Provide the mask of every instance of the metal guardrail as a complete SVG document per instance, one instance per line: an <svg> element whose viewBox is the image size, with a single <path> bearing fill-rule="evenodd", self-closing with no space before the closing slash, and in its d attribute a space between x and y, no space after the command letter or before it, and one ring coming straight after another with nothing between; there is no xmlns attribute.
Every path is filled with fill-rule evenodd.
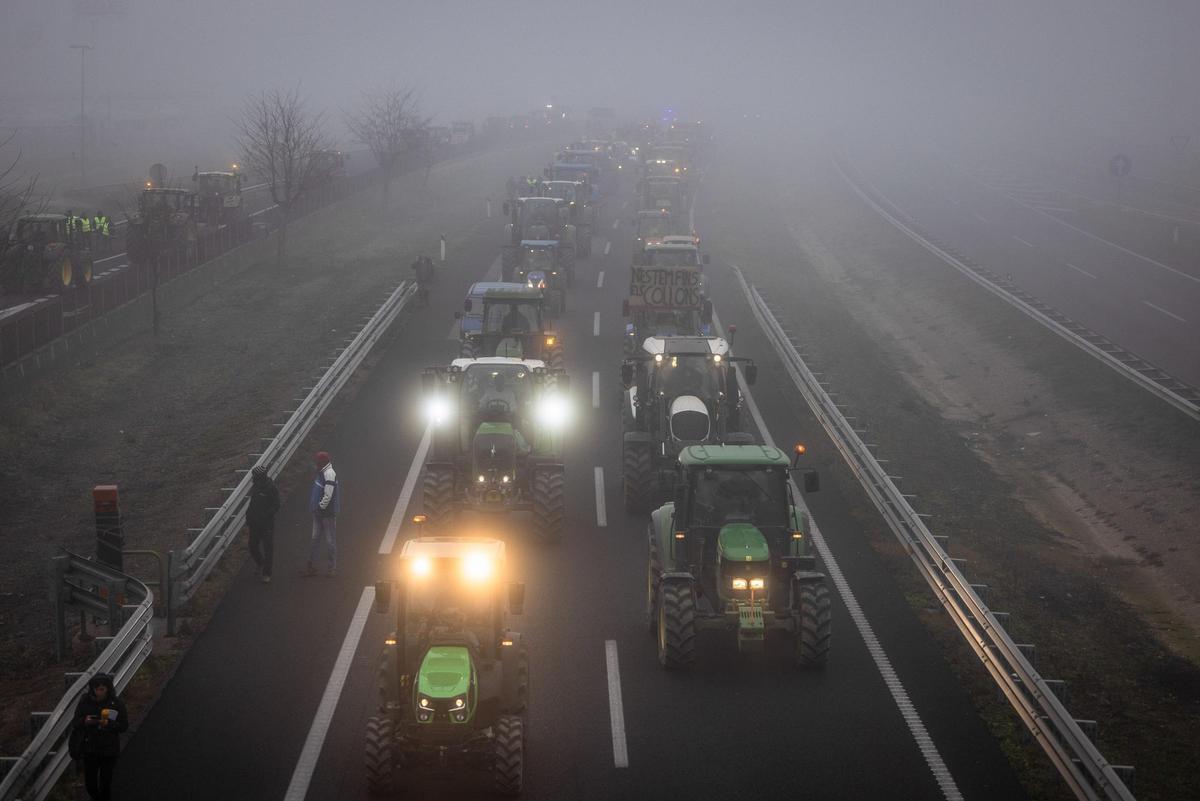
<svg viewBox="0 0 1200 801"><path fill-rule="evenodd" d="M733 268L758 324L782 360L785 369L867 493L996 684L1077 798L1095 801L1102 799L1133 801L1132 794L1006 631L916 512L805 363L759 291L748 284L740 268Z"/></svg>
<svg viewBox="0 0 1200 801"><path fill-rule="evenodd" d="M69 552L52 559L55 576L54 587L56 606L66 604L109 614L110 627L114 622L112 614L120 614L124 619L97 659L82 673L66 675L74 680L51 713L34 713L35 718L44 719L31 743L19 757L7 761L8 770L0 784L0 801L40 801L47 796L70 763L67 745L74 719L74 709L92 676L98 673L111 674L116 691L123 691L152 650L154 596L144 583L112 568ZM135 603L117 603L113 591L120 591L124 598Z"/></svg>
<svg viewBox="0 0 1200 801"><path fill-rule="evenodd" d="M278 475L338 393L379 339L385 334L400 312L416 292L415 284L406 281L399 285L353 339L338 354L324 374L261 454L256 464L266 466L271 477ZM168 552L167 622L169 635L174 633L175 614L179 607L192 598L243 527L252 479L248 471L185 550Z"/></svg>
<svg viewBox="0 0 1200 801"><path fill-rule="evenodd" d="M833 164L847 185L876 212L913 241L979 285L1124 377L1168 403L1194 420L1200 420L1200 391L1075 321L965 256L954 251L953 247L924 232L864 177L859 175L857 180L850 174L853 168L844 169L840 158L834 157ZM884 205L893 207L890 212ZM864 189L860 182L871 190Z"/></svg>

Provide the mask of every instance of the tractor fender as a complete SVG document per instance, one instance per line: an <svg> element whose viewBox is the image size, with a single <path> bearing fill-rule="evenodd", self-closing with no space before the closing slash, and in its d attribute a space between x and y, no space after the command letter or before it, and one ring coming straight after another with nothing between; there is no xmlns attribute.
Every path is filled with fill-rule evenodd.
<svg viewBox="0 0 1200 801"><path fill-rule="evenodd" d="M530 467L531 471L554 471L565 472L565 465L560 459L552 458L537 458L531 461Z"/></svg>
<svg viewBox="0 0 1200 801"><path fill-rule="evenodd" d="M824 573L812 570L796 570L792 575L793 580L802 583L816 583L825 580L826 576Z"/></svg>
<svg viewBox="0 0 1200 801"><path fill-rule="evenodd" d="M695 584L695 577L690 572L682 571L665 571L660 574L660 579L663 584L675 582L682 583Z"/></svg>
<svg viewBox="0 0 1200 801"><path fill-rule="evenodd" d="M672 567L673 542L674 502L669 502L651 511L651 520L650 524L651 534L654 538L659 557L664 568Z"/></svg>
<svg viewBox="0 0 1200 801"><path fill-rule="evenodd" d="M642 442L650 444L654 444L656 441L655 437L650 433L641 431L631 431L623 433L623 439L624 443Z"/></svg>

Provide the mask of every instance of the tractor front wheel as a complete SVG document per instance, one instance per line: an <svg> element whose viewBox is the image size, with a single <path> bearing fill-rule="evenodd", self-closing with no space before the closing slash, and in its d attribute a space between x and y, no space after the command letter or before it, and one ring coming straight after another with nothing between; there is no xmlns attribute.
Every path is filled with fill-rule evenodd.
<svg viewBox="0 0 1200 801"><path fill-rule="evenodd" d="M557 542L561 539L565 516L565 496L564 475L560 468L534 470L532 481L532 492L534 527L537 538L543 543Z"/></svg>
<svg viewBox="0 0 1200 801"><path fill-rule="evenodd" d="M368 719L366 727L365 748L365 762L368 790L372 796L389 796L395 794L396 790L395 772L396 766L393 722L389 716L377 715Z"/></svg>
<svg viewBox="0 0 1200 801"><path fill-rule="evenodd" d="M652 463L652 451L648 443L635 442L625 444L623 450L623 495L626 512L639 513L650 509L655 491L655 480Z"/></svg>
<svg viewBox="0 0 1200 801"><path fill-rule="evenodd" d="M796 617L795 663L798 668L811 668L823 666L826 662L830 648L831 632L831 606L829 592L823 579L816 581L802 582L795 594L799 602L799 609L793 612Z"/></svg>
<svg viewBox="0 0 1200 801"><path fill-rule="evenodd" d="M664 668L682 670L690 669L695 661L695 649L696 631L695 626L696 602L691 584L683 581L660 582L658 618L658 659Z"/></svg>
<svg viewBox="0 0 1200 801"><path fill-rule="evenodd" d="M523 787L523 767L524 756L523 733L523 721L519 716L502 715L493 726L493 762L492 767L493 789L499 796L514 797L521 794Z"/></svg>
<svg viewBox="0 0 1200 801"><path fill-rule="evenodd" d="M449 524L452 520L454 505L455 475L452 468L439 466L426 466L422 487L423 511L429 523L436 527Z"/></svg>

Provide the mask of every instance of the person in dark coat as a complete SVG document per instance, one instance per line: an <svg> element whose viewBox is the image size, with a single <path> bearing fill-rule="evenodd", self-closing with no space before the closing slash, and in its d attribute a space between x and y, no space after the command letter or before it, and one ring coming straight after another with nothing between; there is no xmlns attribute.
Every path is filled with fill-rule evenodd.
<svg viewBox="0 0 1200 801"><path fill-rule="evenodd" d="M250 492L250 499L246 514L246 521L249 528L249 551L256 565L256 573L260 575L262 583L269 583L272 575L275 517L280 508L280 498L278 490L271 478L265 465L257 465L252 472L252 486Z"/></svg>
<svg viewBox="0 0 1200 801"><path fill-rule="evenodd" d="M96 673L88 682L88 687L75 708L73 737L79 740L78 752L82 760L87 791L92 801L110 801L113 774L120 751L119 735L128 729L128 717L125 704L118 698L110 676Z"/></svg>

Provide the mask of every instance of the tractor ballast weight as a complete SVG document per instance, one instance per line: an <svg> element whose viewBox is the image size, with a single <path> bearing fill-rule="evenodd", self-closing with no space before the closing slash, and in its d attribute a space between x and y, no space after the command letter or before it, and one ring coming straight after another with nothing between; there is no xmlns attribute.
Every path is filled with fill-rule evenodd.
<svg viewBox="0 0 1200 801"><path fill-rule="evenodd" d="M401 791L404 775L422 768L467 767L490 773L495 793L513 797L522 791L524 768L524 719L529 701L529 668L527 647L521 634L509 628L508 614L522 614L524 584L507 580L504 542L482 537L419 537L404 542L395 575L376 583L374 611L385 615L395 606L395 628L386 639L377 665L378 710L366 723L365 756L368 786L373 796L389 796Z"/></svg>
<svg viewBox="0 0 1200 801"><path fill-rule="evenodd" d="M649 526L646 619L647 630L657 638L659 662L667 669L688 669L694 664L697 631L707 629L732 632L741 651L758 651L767 636L791 636L794 665L805 669L825 664L830 648L831 607L825 574L818 572L807 511L794 502L791 473L800 470L782 451L767 445L688 446L679 455L675 498L652 512ZM817 491L820 483L815 472L805 469L805 492Z"/></svg>

